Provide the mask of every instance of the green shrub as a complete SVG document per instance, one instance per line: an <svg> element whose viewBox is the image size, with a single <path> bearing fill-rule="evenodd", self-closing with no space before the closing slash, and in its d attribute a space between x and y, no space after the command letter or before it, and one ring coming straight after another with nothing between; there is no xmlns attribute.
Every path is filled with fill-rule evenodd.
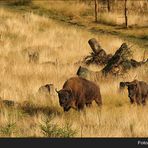
<svg viewBox="0 0 148 148"><path fill-rule="evenodd" d="M43 132L44 136L49 137L56 137L56 138L60 137L64 138L73 137L76 133L76 131L71 128L71 124L69 122L65 123L65 125L61 127L55 123L51 123L51 122L53 118L50 118L52 117L46 119L42 122L44 123L40 125L41 131Z"/></svg>
<svg viewBox="0 0 148 148"><path fill-rule="evenodd" d="M16 123L8 123L5 125L0 127L0 134L3 136L9 137L12 136L13 132L14 133L16 127Z"/></svg>

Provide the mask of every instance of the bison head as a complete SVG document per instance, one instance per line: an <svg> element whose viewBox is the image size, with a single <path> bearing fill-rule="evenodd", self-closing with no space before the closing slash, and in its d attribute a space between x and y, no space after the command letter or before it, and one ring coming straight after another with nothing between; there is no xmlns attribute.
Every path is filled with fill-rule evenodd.
<svg viewBox="0 0 148 148"><path fill-rule="evenodd" d="M137 86L137 81L134 81L130 82L126 82L126 84L128 88L128 95L131 101L132 102L133 102L137 91L138 85Z"/></svg>
<svg viewBox="0 0 148 148"><path fill-rule="evenodd" d="M73 97L72 90L70 89L62 89L58 91L56 89L57 94L58 92L59 102L60 106L63 107L64 111L68 111L72 106L73 108Z"/></svg>
<svg viewBox="0 0 148 148"><path fill-rule="evenodd" d="M125 86L125 82L120 82L119 86L120 84L120 89L124 88Z"/></svg>
<svg viewBox="0 0 148 148"><path fill-rule="evenodd" d="M129 83L127 82L120 82L119 85L119 91L120 93L123 92L123 91L127 85Z"/></svg>
<svg viewBox="0 0 148 148"><path fill-rule="evenodd" d="M121 88L119 89L124 89L125 87L129 85L130 82L120 82L119 87Z"/></svg>
<svg viewBox="0 0 148 148"><path fill-rule="evenodd" d="M137 84L128 84L128 95L131 99L132 98L135 96L137 87Z"/></svg>

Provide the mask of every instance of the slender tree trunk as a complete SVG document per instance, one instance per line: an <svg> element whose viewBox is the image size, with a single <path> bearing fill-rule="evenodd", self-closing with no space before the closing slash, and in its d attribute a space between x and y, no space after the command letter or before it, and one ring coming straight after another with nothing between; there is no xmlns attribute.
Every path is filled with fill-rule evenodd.
<svg viewBox="0 0 148 148"><path fill-rule="evenodd" d="M107 4L108 12L112 11L111 10L110 4L110 0L107 0Z"/></svg>
<svg viewBox="0 0 148 148"><path fill-rule="evenodd" d="M98 22L98 1L96 0L94 0L95 4L95 22Z"/></svg>
<svg viewBox="0 0 148 148"><path fill-rule="evenodd" d="M127 4L127 0L125 0L125 13L124 11L125 17L125 27L128 28L128 11Z"/></svg>

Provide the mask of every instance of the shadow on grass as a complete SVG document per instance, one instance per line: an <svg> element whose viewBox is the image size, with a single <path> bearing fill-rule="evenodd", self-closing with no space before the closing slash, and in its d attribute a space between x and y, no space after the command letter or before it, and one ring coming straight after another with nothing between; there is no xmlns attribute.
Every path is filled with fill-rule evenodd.
<svg viewBox="0 0 148 148"><path fill-rule="evenodd" d="M58 107L52 106L53 107L47 106L42 106L31 103L29 101L25 101L21 103L16 102L11 100L0 100L0 104L1 108L13 109L23 111L23 112L29 114L27 115L33 116L39 113L40 113L44 114L48 116L52 114L60 115L61 113L58 109Z"/></svg>
<svg viewBox="0 0 148 148"><path fill-rule="evenodd" d="M56 107L42 106L35 105L28 102L26 103L26 102L17 107L19 108L19 109L32 116L38 114L38 113L42 113L48 116L52 114L60 115L61 114Z"/></svg>

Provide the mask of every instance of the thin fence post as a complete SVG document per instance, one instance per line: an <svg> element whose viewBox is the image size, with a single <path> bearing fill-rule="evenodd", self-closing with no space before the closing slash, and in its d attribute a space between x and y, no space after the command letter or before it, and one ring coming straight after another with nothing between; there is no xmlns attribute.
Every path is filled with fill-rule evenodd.
<svg viewBox="0 0 148 148"><path fill-rule="evenodd" d="M110 0L107 0L107 4L108 12L112 11L111 10L110 4Z"/></svg>
<svg viewBox="0 0 148 148"><path fill-rule="evenodd" d="M95 4L95 22L98 22L98 1L96 0L94 0Z"/></svg>

